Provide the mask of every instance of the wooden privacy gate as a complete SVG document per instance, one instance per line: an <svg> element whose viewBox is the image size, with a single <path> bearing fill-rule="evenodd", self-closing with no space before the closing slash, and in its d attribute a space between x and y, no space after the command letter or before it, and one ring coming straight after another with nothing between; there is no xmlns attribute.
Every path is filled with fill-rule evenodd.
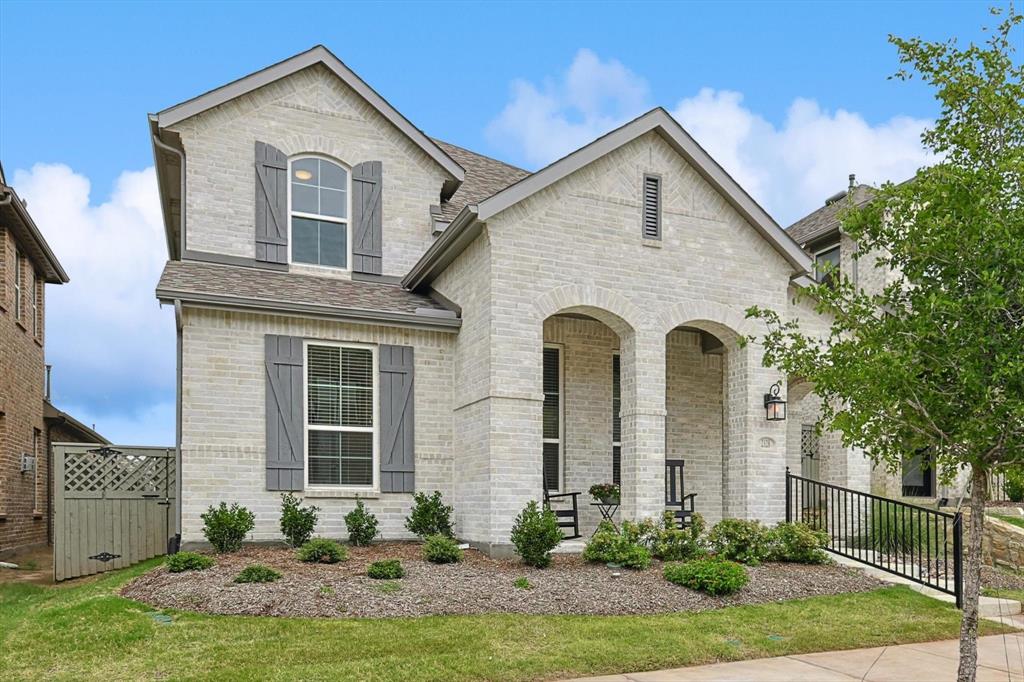
<svg viewBox="0 0 1024 682"><path fill-rule="evenodd" d="M176 518L176 461L174 448L105 446L61 443L54 445L54 574L57 581L126 567L143 560L167 553Z"/></svg>

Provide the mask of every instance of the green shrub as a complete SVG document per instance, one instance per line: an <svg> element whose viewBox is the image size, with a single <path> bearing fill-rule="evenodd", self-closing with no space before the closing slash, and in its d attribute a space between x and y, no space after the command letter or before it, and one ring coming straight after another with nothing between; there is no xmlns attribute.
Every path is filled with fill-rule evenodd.
<svg viewBox="0 0 1024 682"><path fill-rule="evenodd" d="M382 579L389 580L402 578L404 575L404 570L399 560L395 559L386 559L373 562L368 566L367 573L368 577L375 579Z"/></svg>
<svg viewBox="0 0 1024 682"><path fill-rule="evenodd" d="M215 563L212 558L204 555L193 552L179 552L168 557L166 563L169 572L176 573L193 570L198 571L205 570L212 567Z"/></svg>
<svg viewBox="0 0 1024 682"><path fill-rule="evenodd" d="M936 524L915 514L909 513L899 504L877 499L871 501L866 522L861 519L860 524L867 525L866 530L847 538L847 543L850 548L871 549L883 554L893 555L910 554L934 558L944 551L943 541L947 544L950 552L952 547L952 523L946 530L950 535L946 538L939 538L942 531L942 523Z"/></svg>
<svg viewBox="0 0 1024 682"><path fill-rule="evenodd" d="M405 526L411 532L422 538L439 534L454 538L453 525L451 518L453 507L443 504L440 491L435 491L430 497L424 493L414 493L414 504L410 515L406 520Z"/></svg>
<svg viewBox="0 0 1024 682"><path fill-rule="evenodd" d="M802 523L781 523L769 531L770 560L775 561L814 564L826 563L829 559L824 549L828 544L830 537L825 531L814 529Z"/></svg>
<svg viewBox="0 0 1024 682"><path fill-rule="evenodd" d="M751 565L756 565L768 558L770 550L767 530L760 522L736 519L726 519L717 523L708 534L708 543L712 551L721 558Z"/></svg>
<svg viewBox="0 0 1024 682"><path fill-rule="evenodd" d="M288 545L292 547L302 547L312 536L318 517L319 508L313 506L301 507L302 500L290 493L284 493L282 497L280 528Z"/></svg>
<svg viewBox="0 0 1024 682"><path fill-rule="evenodd" d="M1014 467L1006 470L1004 476L1003 491L1010 500L1017 503L1024 502L1024 468L1020 467Z"/></svg>
<svg viewBox="0 0 1024 682"><path fill-rule="evenodd" d="M741 564L719 558L693 560L687 563L667 564L664 569L664 577L670 582L715 596L727 595L737 592L747 584L749 579L745 569Z"/></svg>
<svg viewBox="0 0 1024 682"><path fill-rule="evenodd" d="M203 534L218 553L237 551L241 546L244 539L254 526L254 515L247 509L234 502L230 508L222 501L217 508L210 506L207 512L200 516L204 523Z"/></svg>
<svg viewBox="0 0 1024 682"><path fill-rule="evenodd" d="M444 535L434 535L427 538L423 547L423 557L429 562L438 564L455 563L462 561L463 553L454 540Z"/></svg>
<svg viewBox="0 0 1024 682"><path fill-rule="evenodd" d="M253 564L243 569L234 579L234 583L266 583L273 582L281 578L281 573L269 567L258 564Z"/></svg>
<svg viewBox="0 0 1024 682"><path fill-rule="evenodd" d="M347 560L347 553L346 548L334 541L323 538L316 538L306 542L297 552L297 556L300 561L308 563L322 563L331 564Z"/></svg>
<svg viewBox="0 0 1024 682"><path fill-rule="evenodd" d="M650 541L650 549L653 556L663 561L686 561L703 556L705 552L702 543L702 537L705 527L705 523L701 514L693 514L688 527L684 529L679 529L673 511L666 511L662 519L661 527L657 528Z"/></svg>
<svg viewBox="0 0 1024 682"><path fill-rule="evenodd" d="M345 524L349 534L349 542L355 546L368 546L377 535L378 521L374 514L366 510L362 500L357 500L355 508L344 517Z"/></svg>
<svg viewBox="0 0 1024 682"><path fill-rule="evenodd" d="M514 580L513 586L518 589L532 589L533 586L526 577L519 577Z"/></svg>
<svg viewBox="0 0 1024 682"><path fill-rule="evenodd" d="M584 548L583 557L586 561L613 564L628 568L641 570L649 567L651 560L650 552L641 542L647 535L647 526L624 522L621 531L617 531L609 521L601 521L597 530Z"/></svg>
<svg viewBox="0 0 1024 682"><path fill-rule="evenodd" d="M545 568L551 564L551 551L563 540L563 535L558 525L556 515L549 509L543 509L534 501L530 501L516 518L511 531L511 540L523 562L528 565L539 568Z"/></svg>

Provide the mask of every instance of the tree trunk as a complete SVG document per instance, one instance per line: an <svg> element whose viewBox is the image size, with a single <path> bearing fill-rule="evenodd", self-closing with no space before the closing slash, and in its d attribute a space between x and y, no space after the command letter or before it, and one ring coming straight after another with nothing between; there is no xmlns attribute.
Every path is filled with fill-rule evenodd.
<svg viewBox="0 0 1024 682"><path fill-rule="evenodd" d="M968 531L963 566L963 607L960 637L960 651L958 677L958 682L974 682L977 669L977 646L979 611L979 603L982 557L982 543L985 503L987 496L987 473L985 469L975 464L972 468L970 508Z"/></svg>

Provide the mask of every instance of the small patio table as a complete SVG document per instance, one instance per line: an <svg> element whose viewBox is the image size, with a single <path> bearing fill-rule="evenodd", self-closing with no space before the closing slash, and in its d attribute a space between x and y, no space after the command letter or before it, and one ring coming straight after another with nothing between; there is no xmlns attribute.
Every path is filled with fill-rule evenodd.
<svg viewBox="0 0 1024 682"><path fill-rule="evenodd" d="M590 505L597 507L603 519L611 523L618 533L618 527L613 518L620 506L619 502L612 503L602 502L595 502ZM592 534L592 538L595 533L596 535L597 528Z"/></svg>

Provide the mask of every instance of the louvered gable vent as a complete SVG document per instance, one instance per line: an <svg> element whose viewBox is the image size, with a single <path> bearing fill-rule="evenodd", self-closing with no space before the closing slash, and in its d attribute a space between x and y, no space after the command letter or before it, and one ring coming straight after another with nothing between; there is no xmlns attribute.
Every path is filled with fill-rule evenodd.
<svg viewBox="0 0 1024 682"><path fill-rule="evenodd" d="M653 174L645 174L643 182L643 238L661 240L661 177Z"/></svg>

